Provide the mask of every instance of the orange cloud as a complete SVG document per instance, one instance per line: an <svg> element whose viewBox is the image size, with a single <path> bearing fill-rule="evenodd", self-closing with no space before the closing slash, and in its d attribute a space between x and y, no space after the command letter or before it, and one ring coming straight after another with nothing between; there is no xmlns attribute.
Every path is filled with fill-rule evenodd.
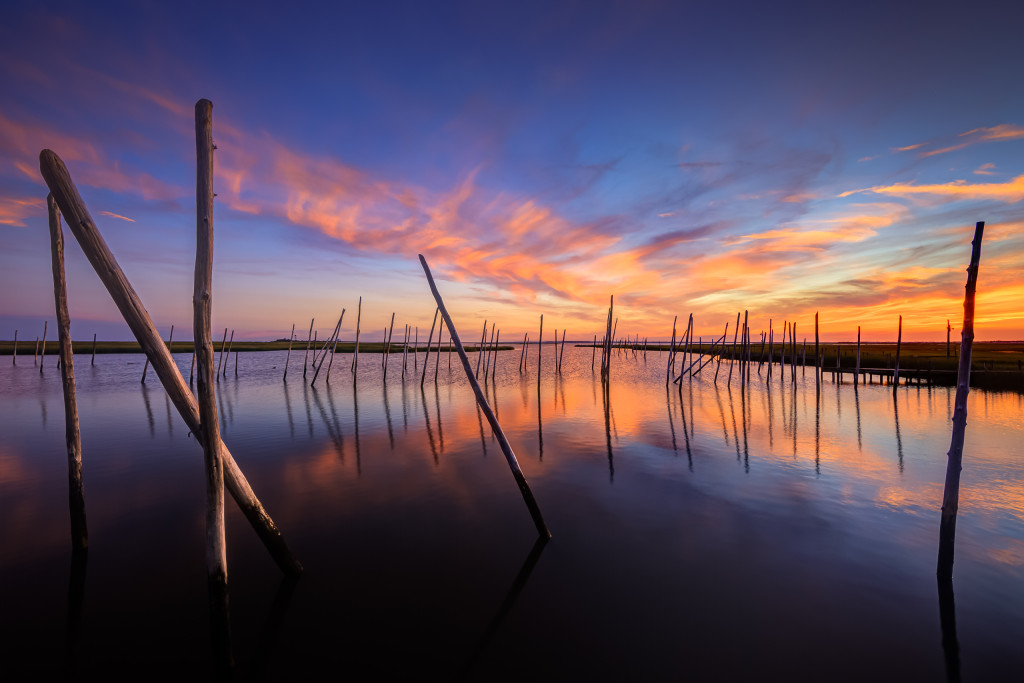
<svg viewBox="0 0 1024 683"><path fill-rule="evenodd" d="M949 201L976 199L989 199L1013 203L1024 200L1024 174L1004 183L983 183L971 184L961 179L949 183L933 184L896 183L888 186L880 186L844 192L837 196L841 198L865 192L908 198L921 195L928 195L943 198Z"/></svg>
<svg viewBox="0 0 1024 683"><path fill-rule="evenodd" d="M26 227L24 220L29 217L45 214L44 208L45 204L43 198L18 198L0 197L0 225L7 225L17 227Z"/></svg>
<svg viewBox="0 0 1024 683"><path fill-rule="evenodd" d="M99 214L116 218L129 222L135 222L135 219L130 218L114 213L107 211L100 211Z"/></svg>

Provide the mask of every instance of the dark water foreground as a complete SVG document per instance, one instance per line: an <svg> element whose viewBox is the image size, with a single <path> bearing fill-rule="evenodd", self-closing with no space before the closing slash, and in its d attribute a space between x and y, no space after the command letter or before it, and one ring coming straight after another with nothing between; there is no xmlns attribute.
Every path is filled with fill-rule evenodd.
<svg viewBox="0 0 1024 683"><path fill-rule="evenodd" d="M353 384L348 355L336 359L330 386L307 387L294 360L287 385L280 380L284 352L249 354L219 384L224 439L307 570L296 584L286 584L229 498L228 535L233 651L237 677L273 680L331 678L635 680L1011 680L1024 670L1024 428L1021 395L971 392L954 582L955 599L940 600L935 573L939 513L954 389L901 387L895 402L890 387L824 384L818 395L810 378L755 380L746 390L702 377L666 392L664 354L649 354L647 363L617 356L607 397L591 369L591 349L567 349L562 378L553 377L549 348L539 389L533 346L526 373L518 373L519 351L504 352L488 391L555 537L538 547L528 513L453 357L451 374L443 355L438 382L400 381L393 362L386 392L381 385L377 356L362 354L359 382ZM140 357L111 355L79 360L78 377L90 546L87 563L73 563L70 548L60 375L51 356L42 376L28 358L0 366L0 673L7 680L37 678L197 679L211 672L204 564L202 453L151 374L142 386ZM190 355L175 356L187 374Z"/></svg>

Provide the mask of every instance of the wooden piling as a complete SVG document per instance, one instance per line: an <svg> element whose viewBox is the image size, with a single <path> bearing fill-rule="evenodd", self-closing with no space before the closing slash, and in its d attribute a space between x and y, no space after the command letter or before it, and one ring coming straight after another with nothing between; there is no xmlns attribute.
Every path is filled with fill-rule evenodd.
<svg viewBox="0 0 1024 683"><path fill-rule="evenodd" d="M40 354L39 367L40 373L42 373L45 358L46 348L46 341L48 321L44 321L44 332L43 334Z"/></svg>
<svg viewBox="0 0 1024 683"><path fill-rule="evenodd" d="M947 319L947 327L946 356L947 358L950 357L950 345L951 347L950 340L951 328L949 319Z"/></svg>
<svg viewBox="0 0 1024 683"><path fill-rule="evenodd" d="M899 368L901 344L902 332L902 317L900 314L899 318L898 333L898 337L893 377L893 391L895 392L899 384Z"/></svg>
<svg viewBox="0 0 1024 683"><path fill-rule="evenodd" d="M72 551L82 551L88 547L88 538L82 469L81 437L77 406L72 344L70 334L70 319L68 311L64 261L63 237L60 219L60 212L51 193L47 198L54 297L57 325L65 420L65 433L68 464L69 506L71 526Z"/></svg>
<svg viewBox="0 0 1024 683"><path fill-rule="evenodd" d="M383 361L383 371L382 376L384 381L386 381L387 369L389 364L394 324L395 312L393 312L388 332Z"/></svg>
<svg viewBox="0 0 1024 683"><path fill-rule="evenodd" d="M817 311L815 314L815 362L816 366L815 370L816 376L816 384L820 384L821 379L820 376L821 362L820 358L819 337L819 315Z"/></svg>
<svg viewBox="0 0 1024 683"><path fill-rule="evenodd" d="M542 359L543 328L543 314L540 314L540 323L538 339L538 388L539 392L539 385L541 377Z"/></svg>
<svg viewBox="0 0 1024 683"><path fill-rule="evenodd" d="M40 170L71 230L138 341L149 357L156 373L189 429L201 440L200 421L198 405L160 338L145 308L97 229L69 175L63 161L49 149L40 152ZM225 482L230 492L280 568L288 575L300 574L303 568L290 552L280 532L254 493L223 441L219 449L224 466Z"/></svg>
<svg viewBox="0 0 1024 683"><path fill-rule="evenodd" d="M95 332L92 347L91 366L94 366L97 342L97 335ZM16 341L15 343L15 351L16 349Z"/></svg>
<svg viewBox="0 0 1024 683"><path fill-rule="evenodd" d="M227 637L227 565L224 514L224 466L220 454L222 446L214 386L213 347L211 323L212 305L213 231L213 179L212 104L207 100L200 100L195 107L197 160L197 244L194 281L193 311L194 347L199 367L197 392L200 442L203 446L206 481L206 560L211 614L223 615L214 620L214 641L220 644Z"/></svg>
<svg viewBox="0 0 1024 683"><path fill-rule="evenodd" d="M527 335L528 334L524 333L523 345L521 351L521 357L520 361L519 370L520 374L522 373L525 354L527 342Z"/></svg>
<svg viewBox="0 0 1024 683"><path fill-rule="evenodd" d="M325 379L325 383L329 383L330 376L337 345L340 337L340 331L345 311L345 308L343 310L333 337L331 344L330 358L328 362L328 370ZM314 375L314 382L316 377Z"/></svg>
<svg viewBox="0 0 1024 683"><path fill-rule="evenodd" d="M358 365L359 341L360 336L361 314L361 295L359 299L357 311L357 324L353 357L351 365L351 369L353 373L357 373Z"/></svg>
<svg viewBox="0 0 1024 683"><path fill-rule="evenodd" d="M230 361L230 357L231 349L233 345L233 339L234 331L232 328L230 335L227 347L227 361ZM223 372L223 376L226 377L227 368L227 364L225 361Z"/></svg>
<svg viewBox="0 0 1024 683"><path fill-rule="evenodd" d="M478 349L477 363L475 373L478 378L484 353L484 344L486 339L487 329L487 320L485 319L482 332L481 339Z"/></svg>
<svg viewBox="0 0 1024 683"><path fill-rule="evenodd" d="M860 384L860 380L861 350L861 326L858 326L857 341L855 375L855 386Z"/></svg>
<svg viewBox="0 0 1024 683"><path fill-rule="evenodd" d="M565 341L566 331L567 330L563 329L562 334L561 350L560 350L558 362L558 373L561 374L562 366L562 362L564 358Z"/></svg>
<svg viewBox="0 0 1024 683"><path fill-rule="evenodd" d="M491 374L492 381L496 379L496 375L498 354L498 350L500 346L500 328L496 334L494 346Z"/></svg>
<svg viewBox="0 0 1024 683"><path fill-rule="evenodd" d="M674 316L671 339L670 341L668 359L666 371L666 386L668 386L672 378L674 362L674 354L676 334L676 329L678 316Z"/></svg>
<svg viewBox="0 0 1024 683"><path fill-rule="evenodd" d="M229 328L225 327L223 335L221 347L218 359L218 365L216 371L215 378L219 378L223 364L224 360L224 354L226 347L228 329Z"/></svg>
<svg viewBox="0 0 1024 683"><path fill-rule="evenodd" d="M291 332L289 340L288 349L286 359L286 363L283 375L283 380L286 380L290 362L290 355L294 338L295 324L293 323Z"/></svg>
<svg viewBox="0 0 1024 683"><path fill-rule="evenodd" d="M189 386L191 387L193 384L193 379L195 364L196 356L195 351L193 351L190 369Z"/></svg>
<svg viewBox="0 0 1024 683"><path fill-rule="evenodd" d="M17 337L19 331L15 330L12 357L12 365L16 365L17 349Z"/></svg>
<svg viewBox="0 0 1024 683"><path fill-rule="evenodd" d="M308 366L308 358L309 352L312 342L313 332L313 328L315 317L311 318L311 322L310 329L307 335L307 344L304 359L304 363L303 378L306 378L307 374Z"/></svg>
<svg viewBox="0 0 1024 683"><path fill-rule="evenodd" d="M435 313L432 324L427 346L423 372L421 378L421 386L423 386L428 366L430 351L430 346L433 338L433 334L438 315L438 309L435 309Z"/></svg>
<svg viewBox="0 0 1024 683"><path fill-rule="evenodd" d="M955 397L951 443L948 453L942 507L937 573L940 578L951 578L954 560L955 530L958 507L960 474L962 469L962 459L967 419L967 402L969 387L974 327L975 300L984 222L977 222L972 245L972 253L965 290L961 348L958 369L957 391Z"/></svg>
<svg viewBox="0 0 1024 683"><path fill-rule="evenodd" d="M434 282L428 264L421 254L419 259L440 312L452 338L470 384L476 397L478 405L491 426L531 515L539 536L549 538L551 534L543 518L540 510L512 449L502 429L488 403L473 372L455 327Z"/></svg>

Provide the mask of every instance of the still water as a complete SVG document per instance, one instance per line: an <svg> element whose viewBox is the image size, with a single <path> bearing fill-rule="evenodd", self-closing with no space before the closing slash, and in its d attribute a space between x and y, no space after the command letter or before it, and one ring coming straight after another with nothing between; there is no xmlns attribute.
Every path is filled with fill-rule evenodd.
<svg viewBox="0 0 1024 683"><path fill-rule="evenodd" d="M1024 668L1024 426L1021 394L974 392L970 395L954 576L955 602L940 603L935 577L939 514L954 395L953 388L901 387L894 401L891 387L825 383L816 391L812 373L755 372L745 389L724 363L716 385L711 365L697 377L665 390L666 353L615 356L607 393L593 369L591 348L567 348L561 376L554 375L553 350L546 346L540 382L535 344L520 374L520 349L501 352L486 391L552 531L552 541L537 546L533 524L454 355L433 361L422 386L423 353L401 381L401 355L392 356L385 386L378 355L360 354L358 381L353 381L350 355L336 357L329 384L303 382L301 352L283 383L284 352L244 353L217 384L222 436L307 572L296 583L285 582L229 496L227 521L233 654L238 677L277 680L315 677L483 679L912 680L1007 680ZM0 364L0 647L5 677L203 678L211 671L203 535L204 482L202 453L151 372L141 385L142 355L110 355L76 359L90 547L86 566L71 563L61 379L52 356L41 374L28 357ZM174 358L187 376L190 354Z"/></svg>

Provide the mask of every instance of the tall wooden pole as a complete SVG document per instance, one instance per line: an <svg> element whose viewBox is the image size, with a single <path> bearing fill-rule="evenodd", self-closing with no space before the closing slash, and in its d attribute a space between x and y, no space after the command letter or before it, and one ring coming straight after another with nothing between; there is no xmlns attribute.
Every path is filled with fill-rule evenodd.
<svg viewBox="0 0 1024 683"><path fill-rule="evenodd" d="M94 337L92 347L91 366L94 366L97 342L97 335L98 334L94 333Z"/></svg>
<svg viewBox="0 0 1024 683"><path fill-rule="evenodd" d="M676 334L676 328L678 316L674 316L667 366L666 371L666 386L668 386L671 381L674 362L674 354Z"/></svg>
<svg viewBox="0 0 1024 683"><path fill-rule="evenodd" d="M562 362L564 358L565 340L566 331L564 328L562 332L562 336L561 349L559 354L558 369L558 373L561 374Z"/></svg>
<svg viewBox="0 0 1024 683"><path fill-rule="evenodd" d="M48 321L44 321L44 330L41 347L39 365L40 373L42 373L45 358L46 348L46 341Z"/></svg>
<svg viewBox="0 0 1024 683"><path fill-rule="evenodd" d="M385 382L386 380L387 369L390 359L390 351L392 343L392 339L394 323L395 312L393 312L388 332L387 339L385 346L385 352L383 362L383 370L382 377Z"/></svg>
<svg viewBox="0 0 1024 683"><path fill-rule="evenodd" d="M212 307L213 231L213 170L212 103L208 100L198 100L195 109L197 163L197 244L194 281L193 312L194 346L199 368L197 389L199 424L204 452L204 466L206 477L206 560L211 614L221 617L213 620L214 653L230 652L227 612L227 568L224 514L224 466L220 455L221 441L214 386L213 347L211 323Z"/></svg>
<svg viewBox="0 0 1024 683"><path fill-rule="evenodd" d="M519 370L522 374L523 366L523 362L525 357L525 353L527 341L527 335L528 334L524 333L524 337L523 344L521 351L521 356Z"/></svg>
<svg viewBox="0 0 1024 683"><path fill-rule="evenodd" d="M820 362L819 339L819 315L817 311L815 314L815 362L816 384L820 384Z"/></svg>
<svg viewBox="0 0 1024 683"><path fill-rule="evenodd" d="M72 232L131 330L151 361L155 372L190 431L201 440L200 417L197 403L159 335L144 306L97 229L62 160L50 150L40 152L40 170ZM287 574L296 575L302 572L302 567L290 552L280 532L258 499L226 446L222 442L219 449L224 466L224 480L230 492L280 568Z"/></svg>
<svg viewBox="0 0 1024 683"><path fill-rule="evenodd" d="M69 505L72 548L77 552L88 548L88 539L82 470L81 439L77 406L72 344L70 334L70 319L68 311L64 263L63 237L60 220L60 212L51 193L47 198L55 308L57 323L65 418L65 430L68 465Z"/></svg>
<svg viewBox="0 0 1024 683"><path fill-rule="evenodd" d="M405 329L403 345L402 379L404 382L407 366L408 345L409 335L409 325L405 323Z"/></svg>
<svg viewBox="0 0 1024 683"><path fill-rule="evenodd" d="M233 345L233 341L234 329L232 329L230 335L227 347L227 351L226 353L227 357L227 361L230 361L230 357L231 349ZM227 369L227 364L225 361L223 371L223 376L226 377Z"/></svg>
<svg viewBox="0 0 1024 683"><path fill-rule="evenodd" d="M421 377L421 386L423 386L428 367L428 364L430 352L430 345L433 339L433 335L437 320L438 314L438 309L435 309L435 314L433 319L427 346L424 367Z"/></svg>
<svg viewBox="0 0 1024 683"><path fill-rule="evenodd" d="M288 349L286 359L286 364L283 375L283 380L286 380L290 362L290 356L294 339L295 324L293 323L289 341Z"/></svg>
<svg viewBox="0 0 1024 683"><path fill-rule="evenodd" d="M225 327L223 335L221 347L219 356L218 360L218 364L215 373L215 378L219 377L221 372L222 367L224 362L224 353L226 348L227 340L228 329L229 328Z"/></svg>
<svg viewBox="0 0 1024 683"><path fill-rule="evenodd" d="M358 367L359 339L360 337L361 313L361 295L359 299L357 311L357 324L355 340L353 357L351 366L351 370L356 374Z"/></svg>
<svg viewBox="0 0 1024 683"><path fill-rule="evenodd" d="M428 264L421 254L419 259L440 312L452 338L468 379L481 410L491 426L531 515L539 535L548 539L551 534L543 518L540 510L512 449L503 431L486 399L474 374L455 327L434 282Z"/></svg>
<svg viewBox="0 0 1024 683"><path fill-rule="evenodd" d="M856 387L859 383L860 376L861 354L861 326L858 326L857 346L856 353L855 383Z"/></svg>
<svg viewBox="0 0 1024 683"><path fill-rule="evenodd" d="M308 356L312 341L313 328L315 317L311 318L311 322L310 329L307 335L307 344L305 353L304 362L303 378L307 377L308 363Z"/></svg>
<svg viewBox="0 0 1024 683"><path fill-rule="evenodd" d="M896 351L896 355L893 376L893 390L894 394L899 384L899 367L901 346L902 330L902 315L899 316L898 337Z"/></svg>
<svg viewBox="0 0 1024 683"><path fill-rule="evenodd" d="M487 327L487 320L485 319L482 332L480 344L478 348L478 355L475 373L478 378L479 376L480 369L484 354L484 344L486 339Z"/></svg>
<svg viewBox="0 0 1024 683"><path fill-rule="evenodd" d="M540 324L538 340L538 392L539 390L539 384L541 377L542 354L543 326L543 313L540 316Z"/></svg>
<svg viewBox="0 0 1024 683"><path fill-rule="evenodd" d="M962 459L967 419L967 402L969 387L974 327L975 296L984 226L984 222L977 222L972 245L972 252L965 291L961 349L958 370L958 379L954 407L951 445L947 455L947 464L942 505L937 573L940 578L951 578L954 560L955 531L958 508L960 474L962 469Z"/></svg>
<svg viewBox="0 0 1024 683"><path fill-rule="evenodd" d="M951 329L950 322L947 318L947 331L946 354L946 358L950 357L951 347L950 341Z"/></svg>
<svg viewBox="0 0 1024 683"><path fill-rule="evenodd" d="M17 347L17 335L19 331L15 330L14 339L13 351L12 356L12 365L16 365ZM95 347L95 335L94 337L94 349Z"/></svg>

